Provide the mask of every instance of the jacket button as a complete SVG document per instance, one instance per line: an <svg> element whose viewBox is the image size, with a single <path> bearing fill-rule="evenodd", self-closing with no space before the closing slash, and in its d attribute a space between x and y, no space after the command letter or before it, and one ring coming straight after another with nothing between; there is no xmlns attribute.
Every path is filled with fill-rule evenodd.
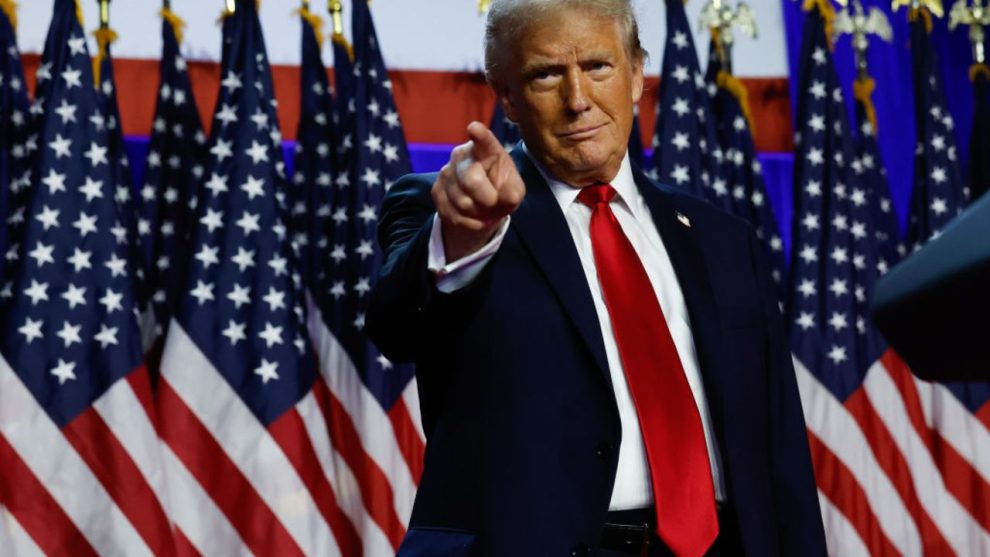
<svg viewBox="0 0 990 557"><path fill-rule="evenodd" d="M615 444L608 442L603 442L598 444L595 450L596 455L601 458L607 458L611 456L615 449Z"/></svg>
<svg viewBox="0 0 990 557"><path fill-rule="evenodd" d="M571 555L575 557L584 556L590 555L590 549L588 545L583 543L578 543L580 544L575 545L572 551Z"/></svg>

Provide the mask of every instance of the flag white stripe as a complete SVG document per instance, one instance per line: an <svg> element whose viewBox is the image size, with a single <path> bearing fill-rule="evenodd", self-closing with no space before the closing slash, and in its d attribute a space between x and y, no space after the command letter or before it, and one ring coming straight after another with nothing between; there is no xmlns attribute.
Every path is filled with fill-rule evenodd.
<svg viewBox="0 0 990 557"><path fill-rule="evenodd" d="M27 532L23 528L13 515L0 503L0 549L6 555L12 557L26 557L43 556L44 554Z"/></svg>
<svg viewBox="0 0 990 557"><path fill-rule="evenodd" d="M418 385L415 377L413 377L404 390L402 397L410 415L410 417L420 438L425 441L425 433L423 429L418 393Z"/></svg>
<svg viewBox="0 0 990 557"><path fill-rule="evenodd" d="M133 461L161 504L166 516L170 516L165 479L160 460L160 445L156 431L148 415L129 382L124 379L115 383L102 395L94 401L93 406Z"/></svg>
<svg viewBox="0 0 990 557"><path fill-rule="evenodd" d="M312 392L298 402L296 407L306 426L309 439L320 461L325 475L330 483L342 512L350 519L362 541L364 555L370 557L390 555L395 551L379 526L371 517L364 506L357 480L343 458L332 446L323 413L316 403Z"/></svg>
<svg viewBox="0 0 990 557"><path fill-rule="evenodd" d="M818 497L825 531L828 554L834 556L866 556L870 554L869 550L856 530L841 511L835 507L825 494L819 488Z"/></svg>
<svg viewBox="0 0 990 557"><path fill-rule="evenodd" d="M903 555L921 555L922 549L919 531L891 482L877 462L868 442L854 419L838 401L795 356L793 360L807 426L832 453L847 466L867 497L867 501L881 528L897 550Z"/></svg>
<svg viewBox="0 0 990 557"><path fill-rule="evenodd" d="M172 518L183 534L202 556L219 555L250 555L251 551L243 542L234 527L181 461L168 446L163 444L162 450L163 468L167 475L171 507L173 511Z"/></svg>
<svg viewBox="0 0 990 557"><path fill-rule="evenodd" d="M921 504L957 555L988 554L990 539L973 518L946 489L943 479L927 447L919 437L913 426L899 391L884 366L879 361L868 370L863 386L870 401L906 461L911 472L913 484Z"/></svg>
<svg viewBox="0 0 990 557"><path fill-rule="evenodd" d="M219 443L233 463L239 468L306 555L334 555L339 552L332 534L309 492L281 449L239 396L188 336L179 323L174 319L170 326L161 365L162 375L195 416Z"/></svg>
<svg viewBox="0 0 990 557"><path fill-rule="evenodd" d="M393 490L393 503L399 517L407 519L411 514L416 487L407 464L399 448L392 424L375 397L367 390L347 353L324 323L318 310L309 312L310 333L319 351L322 374L332 392L347 412L358 433L363 449L382 469Z"/></svg>
<svg viewBox="0 0 990 557"><path fill-rule="evenodd" d="M138 556L151 554L150 549L127 518L112 500L89 468L10 367L6 360L0 354L0 432L98 553L105 555Z"/></svg>
<svg viewBox="0 0 990 557"><path fill-rule="evenodd" d="M923 406L929 407L929 423L980 475L985 481L990 482L990 431L943 385L923 382L915 378L915 384L918 385L919 396L924 393Z"/></svg>

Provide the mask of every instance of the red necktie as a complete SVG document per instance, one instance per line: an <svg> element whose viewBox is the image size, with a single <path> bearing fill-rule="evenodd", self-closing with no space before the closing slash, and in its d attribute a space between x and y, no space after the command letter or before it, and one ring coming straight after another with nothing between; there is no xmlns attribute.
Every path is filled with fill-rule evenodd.
<svg viewBox="0 0 990 557"><path fill-rule="evenodd" d="M583 187L577 199L592 209L590 232L595 263L626 378L638 416L651 474L657 518L657 534L675 554L682 557L703 555L717 537L718 525L710 464L700 415L653 287L639 258L608 204L617 194L609 184Z"/></svg>

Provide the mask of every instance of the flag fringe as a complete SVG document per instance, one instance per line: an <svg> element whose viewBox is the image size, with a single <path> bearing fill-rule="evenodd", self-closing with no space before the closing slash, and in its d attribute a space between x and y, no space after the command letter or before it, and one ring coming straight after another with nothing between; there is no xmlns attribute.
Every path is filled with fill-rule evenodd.
<svg viewBox="0 0 990 557"><path fill-rule="evenodd" d="M978 77L982 77L986 80L990 80L990 67L983 63L975 63L970 66L968 73L970 81L975 82Z"/></svg>
<svg viewBox="0 0 990 557"><path fill-rule="evenodd" d="M878 133L878 128L875 107L872 101L872 95L876 85L874 79L868 77L857 78L853 84L853 91L855 99L861 102L864 108L867 119L872 127L874 135Z"/></svg>
<svg viewBox="0 0 990 557"><path fill-rule="evenodd" d="M110 44L116 41L118 37L117 33L111 28L107 27L102 27L92 32L97 42L97 53L93 60L93 67L94 85L98 88L101 81L101 66L103 61L107 58Z"/></svg>
<svg viewBox="0 0 990 557"><path fill-rule="evenodd" d="M826 40L830 50L834 49L833 41L834 23L836 15L835 10L829 0L804 0L802 8L805 11L810 11L816 8L824 21L824 28Z"/></svg>
<svg viewBox="0 0 990 557"><path fill-rule="evenodd" d="M304 7L294 11L293 13L298 15L306 22L310 25L315 36L318 46L322 47L325 39L322 29L325 22L316 14Z"/></svg>
<svg viewBox="0 0 990 557"><path fill-rule="evenodd" d="M172 29L178 43L182 44L184 31L186 24L183 19L170 9L168 8L164 8L159 12L161 17L169 23Z"/></svg>
<svg viewBox="0 0 990 557"><path fill-rule="evenodd" d="M334 32L331 38L332 42L342 47L346 52L348 56L349 61L352 62L354 61L354 55L353 46L347 40L345 36L341 33Z"/></svg>
<svg viewBox="0 0 990 557"><path fill-rule="evenodd" d="M81 27L85 27L82 9L79 0L74 0L77 21L78 21Z"/></svg>
<svg viewBox="0 0 990 557"><path fill-rule="evenodd" d="M17 29L17 4L15 0L0 0L0 7L6 15L15 33Z"/></svg>
<svg viewBox="0 0 990 557"><path fill-rule="evenodd" d="M744 117L748 124L751 136L755 134L755 128L748 97L748 91L742 81L724 70L720 70L717 75L716 80L718 86L724 89L734 96L739 104Z"/></svg>
<svg viewBox="0 0 990 557"><path fill-rule="evenodd" d="M933 26L932 15L927 7L923 6L919 8L911 8L908 13L909 17L909 21L913 22L917 20L919 16L922 18L927 34L931 34Z"/></svg>

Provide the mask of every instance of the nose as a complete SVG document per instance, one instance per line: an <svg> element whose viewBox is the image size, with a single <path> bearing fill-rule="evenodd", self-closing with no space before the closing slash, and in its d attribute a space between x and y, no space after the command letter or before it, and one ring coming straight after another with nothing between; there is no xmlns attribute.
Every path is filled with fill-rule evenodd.
<svg viewBox="0 0 990 557"><path fill-rule="evenodd" d="M587 110L591 107L590 99L587 94L587 86L584 73L580 68L570 68L565 77L562 92L564 104L568 112L578 114Z"/></svg>

